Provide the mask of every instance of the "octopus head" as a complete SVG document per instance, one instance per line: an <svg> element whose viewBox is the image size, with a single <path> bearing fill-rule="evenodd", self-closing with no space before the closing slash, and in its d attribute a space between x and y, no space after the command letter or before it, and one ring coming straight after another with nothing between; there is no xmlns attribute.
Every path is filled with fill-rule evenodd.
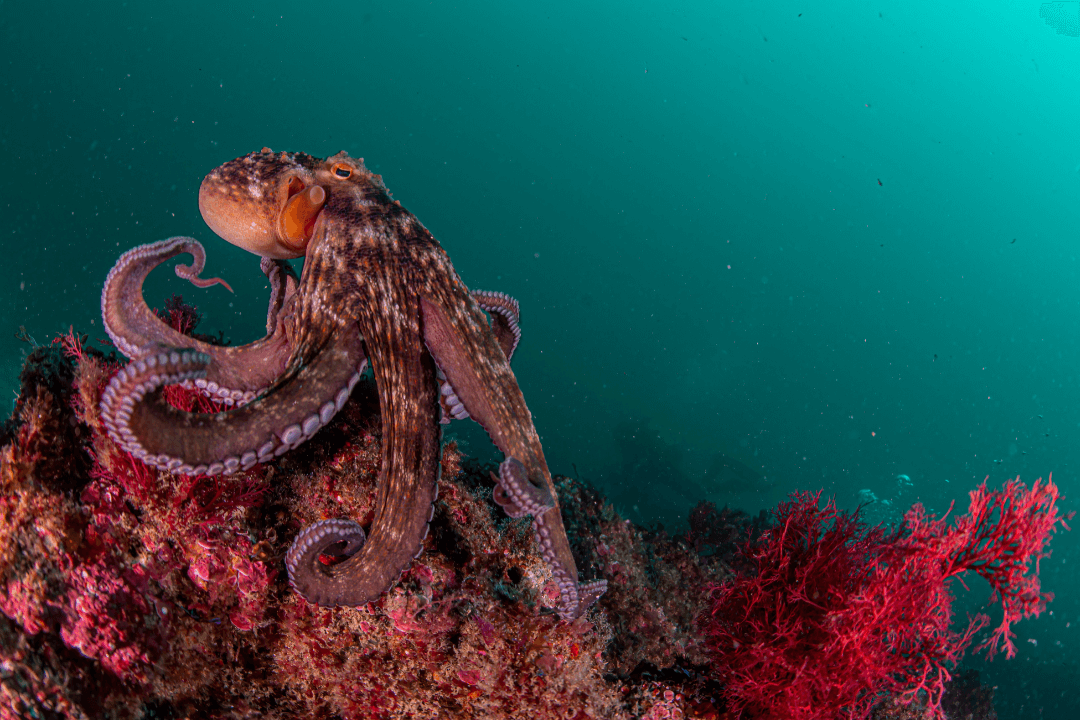
<svg viewBox="0 0 1080 720"><path fill-rule="evenodd" d="M204 219L213 231L229 242L261 256L279 259L297 258L304 255L328 196L343 184L370 177L361 160L354 160L343 152L324 160L301 153L275 153L265 148L226 163L214 170L205 177L200 188L199 207Z"/></svg>

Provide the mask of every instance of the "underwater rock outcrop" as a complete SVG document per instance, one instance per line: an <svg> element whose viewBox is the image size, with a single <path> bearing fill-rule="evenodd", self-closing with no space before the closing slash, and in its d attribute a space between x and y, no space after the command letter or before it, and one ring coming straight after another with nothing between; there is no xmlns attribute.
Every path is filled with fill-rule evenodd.
<svg viewBox="0 0 1080 720"><path fill-rule="evenodd" d="M289 588L282 556L301 527L319 519L348 516L371 522L380 456L378 403L372 382L361 381L335 420L301 448L267 464L229 476L181 476L158 471L132 458L109 439L99 416L99 395L119 366L115 358L87 348L85 339L70 333L30 356L18 407L0 461L0 612L0 717L271 717L382 718L429 717L634 718L658 708L675 718L696 702L685 695L708 684L687 671L666 682L654 674L703 659L690 630L706 585L724 579L725 567L701 558L683 542L654 537L620 517L587 482L556 478L574 550L583 562L600 565L613 584L599 610L567 623L553 610L560 592L536 546L528 518L510 519L492 499L491 467L462 457L452 442L443 447L441 491L424 551L386 595L358 609L324 609L306 602ZM213 400L173 385L166 396L177 407L214 411ZM190 333L198 316L173 300L168 316Z"/></svg>
<svg viewBox="0 0 1080 720"><path fill-rule="evenodd" d="M378 403L373 381L361 380L340 413L307 444L273 461L230 476L182 476L156 470L134 459L108 438L99 414L100 393L120 367L116 357L88 348L85 338L71 333L31 353L0 459L0 718L529 718L729 718L715 634L701 633L721 589L753 581L771 534L768 520L704 503L692 510L685 536L638 526L621 517L594 487L578 478L554 477L575 561L608 579L608 590L588 614L569 622L558 615L559 586L536 545L528 518L510 519L492 497L491 466L463 456L452 441L442 448L440 494L423 551L386 595L359 608L324 609L303 600L288 585L283 556L301 527L328 517L372 518L381 451ZM943 702L950 710L979 707L978 717L993 717L988 692L966 675L959 690ZM165 394L174 406L211 413L218 406L200 393L172 385ZM162 317L191 334L199 315L175 298ZM913 707L889 701L887 693L874 711L877 718L910 716Z"/></svg>

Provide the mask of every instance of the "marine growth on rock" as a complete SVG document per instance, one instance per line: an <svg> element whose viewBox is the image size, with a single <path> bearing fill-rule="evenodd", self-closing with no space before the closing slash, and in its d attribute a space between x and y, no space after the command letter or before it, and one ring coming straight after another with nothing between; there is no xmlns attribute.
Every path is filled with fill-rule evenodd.
<svg viewBox="0 0 1080 720"><path fill-rule="evenodd" d="M989 646L1009 648L1009 625L1049 600L1016 564L995 564L988 547L1012 547L1032 558L1045 551L1045 538L1063 519L1047 502L1052 484L974 493L972 513L948 528L913 509L902 537L863 528L812 496L796 496L769 520L702 503L688 517L688 530L673 535L624 520L587 481L556 475L555 482L575 560L608 581L608 590L588 614L568 622L556 612L560 589L536 546L528 518L510 519L492 496L492 466L464 456L453 441L442 446L440 493L423 550L386 594L358 608L320 608L289 590L283 555L302 526L331 517L373 518L382 429L373 382L363 378L335 419L295 452L232 475L176 475L150 468L111 441L100 416L100 396L121 362L73 332L29 354L15 411L4 427L0 472L0 718L528 718L704 718L777 717L778 691L748 688L747 673L783 679L763 656L747 659L748 642L778 661L817 621L823 634L873 605L880 572L902 566L916 549L937 563L935 579L969 568L998 577L1007 612ZM920 688L894 680L839 705L854 716L875 705L877 717L903 717L912 702L977 708L991 718L990 696L969 674L951 697L946 674ZM807 614L779 634L768 629L765 616L781 605L754 606L743 590L754 585L780 603L837 607L816 620ZM821 587L799 584L797 570L831 544L835 571L819 574ZM171 386L165 396L176 407L212 412L219 406L195 389ZM188 334L195 331L199 314L175 298L162 315ZM946 635L940 662L946 669L974 634Z"/></svg>

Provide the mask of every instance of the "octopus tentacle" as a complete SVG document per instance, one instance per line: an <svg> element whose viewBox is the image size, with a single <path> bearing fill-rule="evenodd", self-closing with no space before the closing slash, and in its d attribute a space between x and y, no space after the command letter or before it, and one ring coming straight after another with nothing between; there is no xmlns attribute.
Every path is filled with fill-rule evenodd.
<svg viewBox="0 0 1080 720"><path fill-rule="evenodd" d="M142 295L142 287L145 279L153 269L175 256L185 253L191 254L194 260L190 266L178 265L175 270L177 276L188 280L199 287L209 287L222 281L218 279L206 280L199 277L205 262L205 253L200 243L192 238L174 237L162 241L133 248L122 255L107 276L101 298L103 322L106 330L116 347L125 355L132 358L144 356L156 343L182 347L198 342L173 329L148 307Z"/></svg>
<svg viewBox="0 0 1080 720"><path fill-rule="evenodd" d="M520 318L518 302L513 298L505 293L490 291L471 291L472 297L481 308L490 313L492 329L500 346L509 362L520 340L521 332L519 325ZM437 373L440 386L440 404L442 409L440 423L447 424L452 419L462 420L469 418L469 414L456 394L440 368Z"/></svg>
<svg viewBox="0 0 1080 720"><path fill-rule="evenodd" d="M294 270L282 259L261 258L260 269L270 282L271 292L267 314L267 337L282 333L287 338L293 335L293 324L291 318L297 298L298 280ZM266 383L254 389L240 389L219 384L222 373L220 369L209 368L207 376L194 381L186 380L179 383L183 387L200 391L205 395L228 406L247 404L265 390L272 380L283 372L288 356L288 347L291 343L287 342L280 345L278 360L254 369L261 370L258 379L265 379ZM241 362L248 358L237 358Z"/></svg>
<svg viewBox="0 0 1080 720"><path fill-rule="evenodd" d="M366 541L366 534L359 524L347 519L330 519L313 523L302 530L295 539L287 553L285 560L289 575L290 583L294 590L300 591L296 584L296 578L304 575L302 568L315 563L321 563L320 557L326 549L335 544L345 543L340 554L346 557L352 557L362 548Z"/></svg>
<svg viewBox="0 0 1080 720"><path fill-rule="evenodd" d="M500 472L497 477L493 472L491 476L496 484L493 494L494 499L511 518L518 518L527 515L540 516L554 507L555 503L547 487L540 485L535 485L529 481L524 466L515 458L509 457L499 467Z"/></svg>
<svg viewBox="0 0 1080 720"><path fill-rule="evenodd" d="M327 330L291 363L288 371L255 401L224 413L204 414L183 412L166 403L159 389L164 385L202 377L213 359L203 353L187 349L164 348L132 362L113 377L101 398L102 417L110 436L121 448L150 465L179 474L230 474L281 455L307 440L342 408L363 371L366 361L358 328L354 325Z"/></svg>
<svg viewBox="0 0 1080 720"><path fill-rule="evenodd" d="M299 283L296 273L288 263L282 260L263 257L260 262L260 269L270 282L271 288L271 294L268 306L266 330L268 336L273 335L295 301Z"/></svg>
<svg viewBox="0 0 1080 720"><path fill-rule="evenodd" d="M302 531L294 541L287 556L290 584L305 598L322 606L357 606L376 599L395 582L409 562L420 554L433 513L440 471L440 448L441 430L438 421L437 387L434 362L418 340L418 328L386 327L368 343L378 389L383 427L382 460L376 499L376 513L366 542L353 556L333 566L323 565L318 558L327 548L353 536L357 527L351 522L316 523Z"/></svg>
<svg viewBox="0 0 1080 720"><path fill-rule="evenodd" d="M452 419L463 420L470 417L442 370L438 367L437 376L440 390L439 399L441 412L440 419L440 424L448 424Z"/></svg>
<svg viewBox="0 0 1080 720"><path fill-rule="evenodd" d="M491 315L492 329L509 363L520 341L521 335L519 302L512 297L502 292L473 290L471 294L478 305Z"/></svg>
<svg viewBox="0 0 1080 720"><path fill-rule="evenodd" d="M441 298L440 304L422 296L423 330L426 345L471 416L481 424L507 459L500 471L496 501L515 512L532 514L536 539L560 589L558 612L563 619L571 620L580 616L605 591L606 580L579 586L576 564L563 526L556 493L535 428L526 419L531 417L508 363L494 360L500 356L489 346L496 343L493 333L483 331L478 312L449 314L442 306L454 302L452 297Z"/></svg>
<svg viewBox="0 0 1080 720"><path fill-rule="evenodd" d="M130 358L137 359L156 353L162 347L190 349L210 358L198 387L210 396L228 403L250 401L256 393L271 384L284 370L291 353L290 331L285 321L287 304L295 291L295 280L289 285L289 273L278 266L263 269L271 271L272 299L268 315L274 315L274 326L265 338L243 346L222 347L203 342L176 331L158 317L147 305L142 294L143 281L155 267L180 254L188 253L195 259L190 266L176 266L176 274L200 287L208 287L225 281L199 278L206 257L202 245L192 238L175 237L166 240L134 248L123 254L108 275L102 294L102 315L105 328L117 349Z"/></svg>

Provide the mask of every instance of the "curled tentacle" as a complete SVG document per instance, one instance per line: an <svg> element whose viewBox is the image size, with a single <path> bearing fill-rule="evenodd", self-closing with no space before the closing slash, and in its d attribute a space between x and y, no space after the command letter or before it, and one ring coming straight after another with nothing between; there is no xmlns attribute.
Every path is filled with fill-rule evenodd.
<svg viewBox="0 0 1080 720"><path fill-rule="evenodd" d="M496 484L493 493L494 499L511 518L518 518L526 515L541 516L556 505L547 486L534 484L529 480L524 467L516 458L508 457L500 466L499 476L491 475Z"/></svg>
<svg viewBox="0 0 1080 720"><path fill-rule="evenodd" d="M290 586L309 601L328 606L338 605L331 597L321 595L317 586L320 576L319 570L325 567L320 557L334 546L344 544L343 549L338 553L349 559L361 550L367 538L363 528L353 521L344 519L329 519L313 523L302 529L291 545L286 555L286 566L289 576Z"/></svg>
<svg viewBox="0 0 1080 720"><path fill-rule="evenodd" d="M491 328L501 349L509 363L521 339L519 303L506 293L476 290L470 293L478 306L489 313L491 317ZM438 375L440 386L440 403L442 410L440 422L446 425L452 419L469 419L469 413L440 368Z"/></svg>
<svg viewBox="0 0 1080 720"><path fill-rule="evenodd" d="M358 526L348 521L321 522L303 529L287 555L290 583L305 599L323 606L358 606L373 600L386 591L421 550L433 513L441 466L441 433L434 362L420 341L415 316L404 315L405 323L385 327L382 335L373 333L368 345L378 389L382 422L382 458L376 500L376 513L366 543L348 559L328 567L317 559L331 546L348 538Z"/></svg>
<svg viewBox="0 0 1080 720"><path fill-rule="evenodd" d="M273 324L265 338L244 346L222 347L199 341L175 330L157 316L146 304L142 292L143 281L155 267L178 255L186 253L193 255L193 264L176 266L177 275L202 288L225 282L216 278L207 280L199 277L206 259L202 245L192 238L176 237L137 247L124 253L108 275L102 294L102 315L105 328L116 347L126 356L137 359L156 353L163 347L193 350L210 358L197 386L213 398L229 403L250 401L261 390L267 387L283 372L292 350L292 329L287 321L289 302L296 292L295 275L276 264L264 267L272 286L272 297L268 317L273 314Z"/></svg>
<svg viewBox="0 0 1080 720"><path fill-rule="evenodd" d="M360 525L350 520L338 519L330 519L314 523L304 528L291 545L286 555L286 566L289 574L291 586L303 595L304 590L296 586L297 579L304 577L303 567L314 567L316 563L321 563L320 556L333 545L344 544L339 554L349 558L356 554L366 542L366 535Z"/></svg>
<svg viewBox="0 0 1080 720"><path fill-rule="evenodd" d="M217 414L186 413L165 403L160 387L184 380L197 380L204 375L212 359L204 353L187 349L161 349L132 362L115 375L102 396L102 418L110 435L123 449L149 465L180 474L219 474L244 470L283 454L307 440L342 408L363 371L366 360L356 324L329 329L291 362L288 370L264 394L244 406Z"/></svg>
<svg viewBox="0 0 1080 720"><path fill-rule="evenodd" d="M492 329L500 346L504 353L509 363L521 339L520 318L520 310L518 301L509 295L501 292L473 290L471 294L478 305L491 315Z"/></svg>

